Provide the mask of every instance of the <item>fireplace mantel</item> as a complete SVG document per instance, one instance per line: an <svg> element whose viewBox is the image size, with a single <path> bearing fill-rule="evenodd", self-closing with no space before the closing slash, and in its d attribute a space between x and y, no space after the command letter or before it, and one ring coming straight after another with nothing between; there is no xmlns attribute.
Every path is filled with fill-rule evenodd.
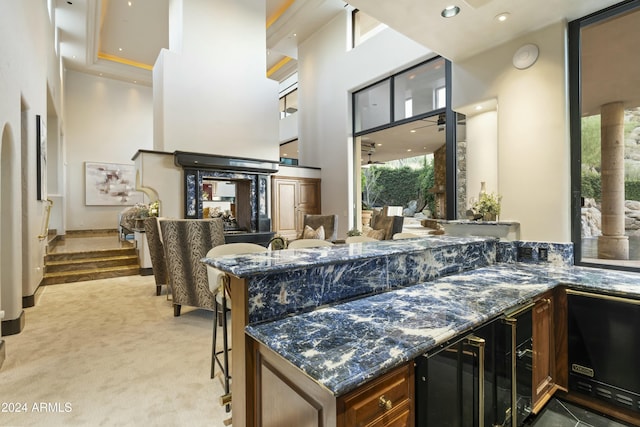
<svg viewBox="0 0 640 427"><path fill-rule="evenodd" d="M278 171L278 163L264 160L175 151L174 160L176 166L182 167L184 183L185 218L202 218L203 214L202 183L204 179L230 180L237 182L237 215L238 225L247 232L251 233L271 231L270 215L268 210L267 191L268 175Z"/></svg>
<svg viewBox="0 0 640 427"><path fill-rule="evenodd" d="M279 162L263 160L215 155L189 152L175 151L174 154L175 164L184 168L206 169L227 170L245 172L250 172L267 174L274 173L278 171Z"/></svg>

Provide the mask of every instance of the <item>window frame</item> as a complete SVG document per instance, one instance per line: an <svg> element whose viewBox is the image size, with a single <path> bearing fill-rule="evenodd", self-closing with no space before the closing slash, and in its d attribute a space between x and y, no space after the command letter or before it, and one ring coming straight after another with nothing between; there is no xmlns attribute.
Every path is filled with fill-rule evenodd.
<svg viewBox="0 0 640 427"><path fill-rule="evenodd" d="M581 88L582 84L581 61L581 30L585 27L611 18L624 13L640 8L640 0L627 0L627 1L614 5L568 23L568 69L569 91L569 114L571 178L571 237L574 247L574 265L606 269L639 272L640 268L636 267L601 263L588 262L582 261L582 226L581 222L582 194L582 118L581 101L582 97Z"/></svg>

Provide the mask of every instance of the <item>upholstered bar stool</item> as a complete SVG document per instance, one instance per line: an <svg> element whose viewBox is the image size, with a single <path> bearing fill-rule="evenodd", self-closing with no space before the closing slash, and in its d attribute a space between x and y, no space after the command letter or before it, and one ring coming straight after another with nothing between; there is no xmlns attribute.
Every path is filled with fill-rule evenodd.
<svg viewBox="0 0 640 427"><path fill-rule="evenodd" d="M379 241L379 240L372 237L367 236L363 235L358 235L360 236L349 236L345 239L345 243L349 244L354 243L358 243L375 241Z"/></svg>
<svg viewBox="0 0 640 427"><path fill-rule="evenodd" d="M326 240L316 239L299 239L297 240L291 241L287 247L287 249L299 249L303 248L322 247L330 247L334 244Z"/></svg>
<svg viewBox="0 0 640 427"><path fill-rule="evenodd" d="M225 393L222 397L221 401L225 406L226 412L230 412L230 404L231 400L230 389L230 383L231 377L229 369L229 333L227 321L227 314L230 309L229 288L230 278L226 273L216 268L207 265L207 273L210 291L215 295L216 306L214 311L212 353L211 368L211 378L215 377L215 368L218 364L223 377L222 381ZM214 258L229 255L243 254L264 252L268 251L265 247L251 243L231 243L217 246L208 251L206 258ZM223 348L217 351L217 334L219 319L219 315L221 319L223 337ZM218 358L222 355L222 361Z"/></svg>

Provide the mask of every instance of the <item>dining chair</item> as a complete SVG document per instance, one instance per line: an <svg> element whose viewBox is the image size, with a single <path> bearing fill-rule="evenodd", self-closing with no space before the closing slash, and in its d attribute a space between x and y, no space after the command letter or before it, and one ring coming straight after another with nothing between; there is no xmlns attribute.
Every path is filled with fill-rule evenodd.
<svg viewBox="0 0 640 427"><path fill-rule="evenodd" d="M215 301L214 296L209 289L206 266L201 261L211 248L225 244L222 218L214 219L163 219L159 220L169 282L172 293L172 300L174 311L174 316L179 317L182 305L211 310L215 310Z"/></svg>
<svg viewBox="0 0 640 427"><path fill-rule="evenodd" d="M305 214L303 218L303 227L308 226L315 230L322 226L324 229L325 239L331 241L337 240L338 220L338 216L336 215Z"/></svg>

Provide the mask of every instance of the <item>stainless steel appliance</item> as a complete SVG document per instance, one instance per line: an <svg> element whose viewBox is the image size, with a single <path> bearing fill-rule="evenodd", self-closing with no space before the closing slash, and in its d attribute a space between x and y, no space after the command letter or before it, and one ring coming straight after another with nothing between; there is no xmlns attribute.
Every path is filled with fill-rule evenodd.
<svg viewBox="0 0 640 427"><path fill-rule="evenodd" d="M531 410L531 344L531 304L487 324L454 342L450 342L416 359L415 375L416 379L416 427L453 427L520 426Z"/></svg>
<svg viewBox="0 0 640 427"><path fill-rule="evenodd" d="M640 300L627 299L614 296L594 294L571 290L567 290L568 308L569 391L582 393L603 401L640 413Z"/></svg>

